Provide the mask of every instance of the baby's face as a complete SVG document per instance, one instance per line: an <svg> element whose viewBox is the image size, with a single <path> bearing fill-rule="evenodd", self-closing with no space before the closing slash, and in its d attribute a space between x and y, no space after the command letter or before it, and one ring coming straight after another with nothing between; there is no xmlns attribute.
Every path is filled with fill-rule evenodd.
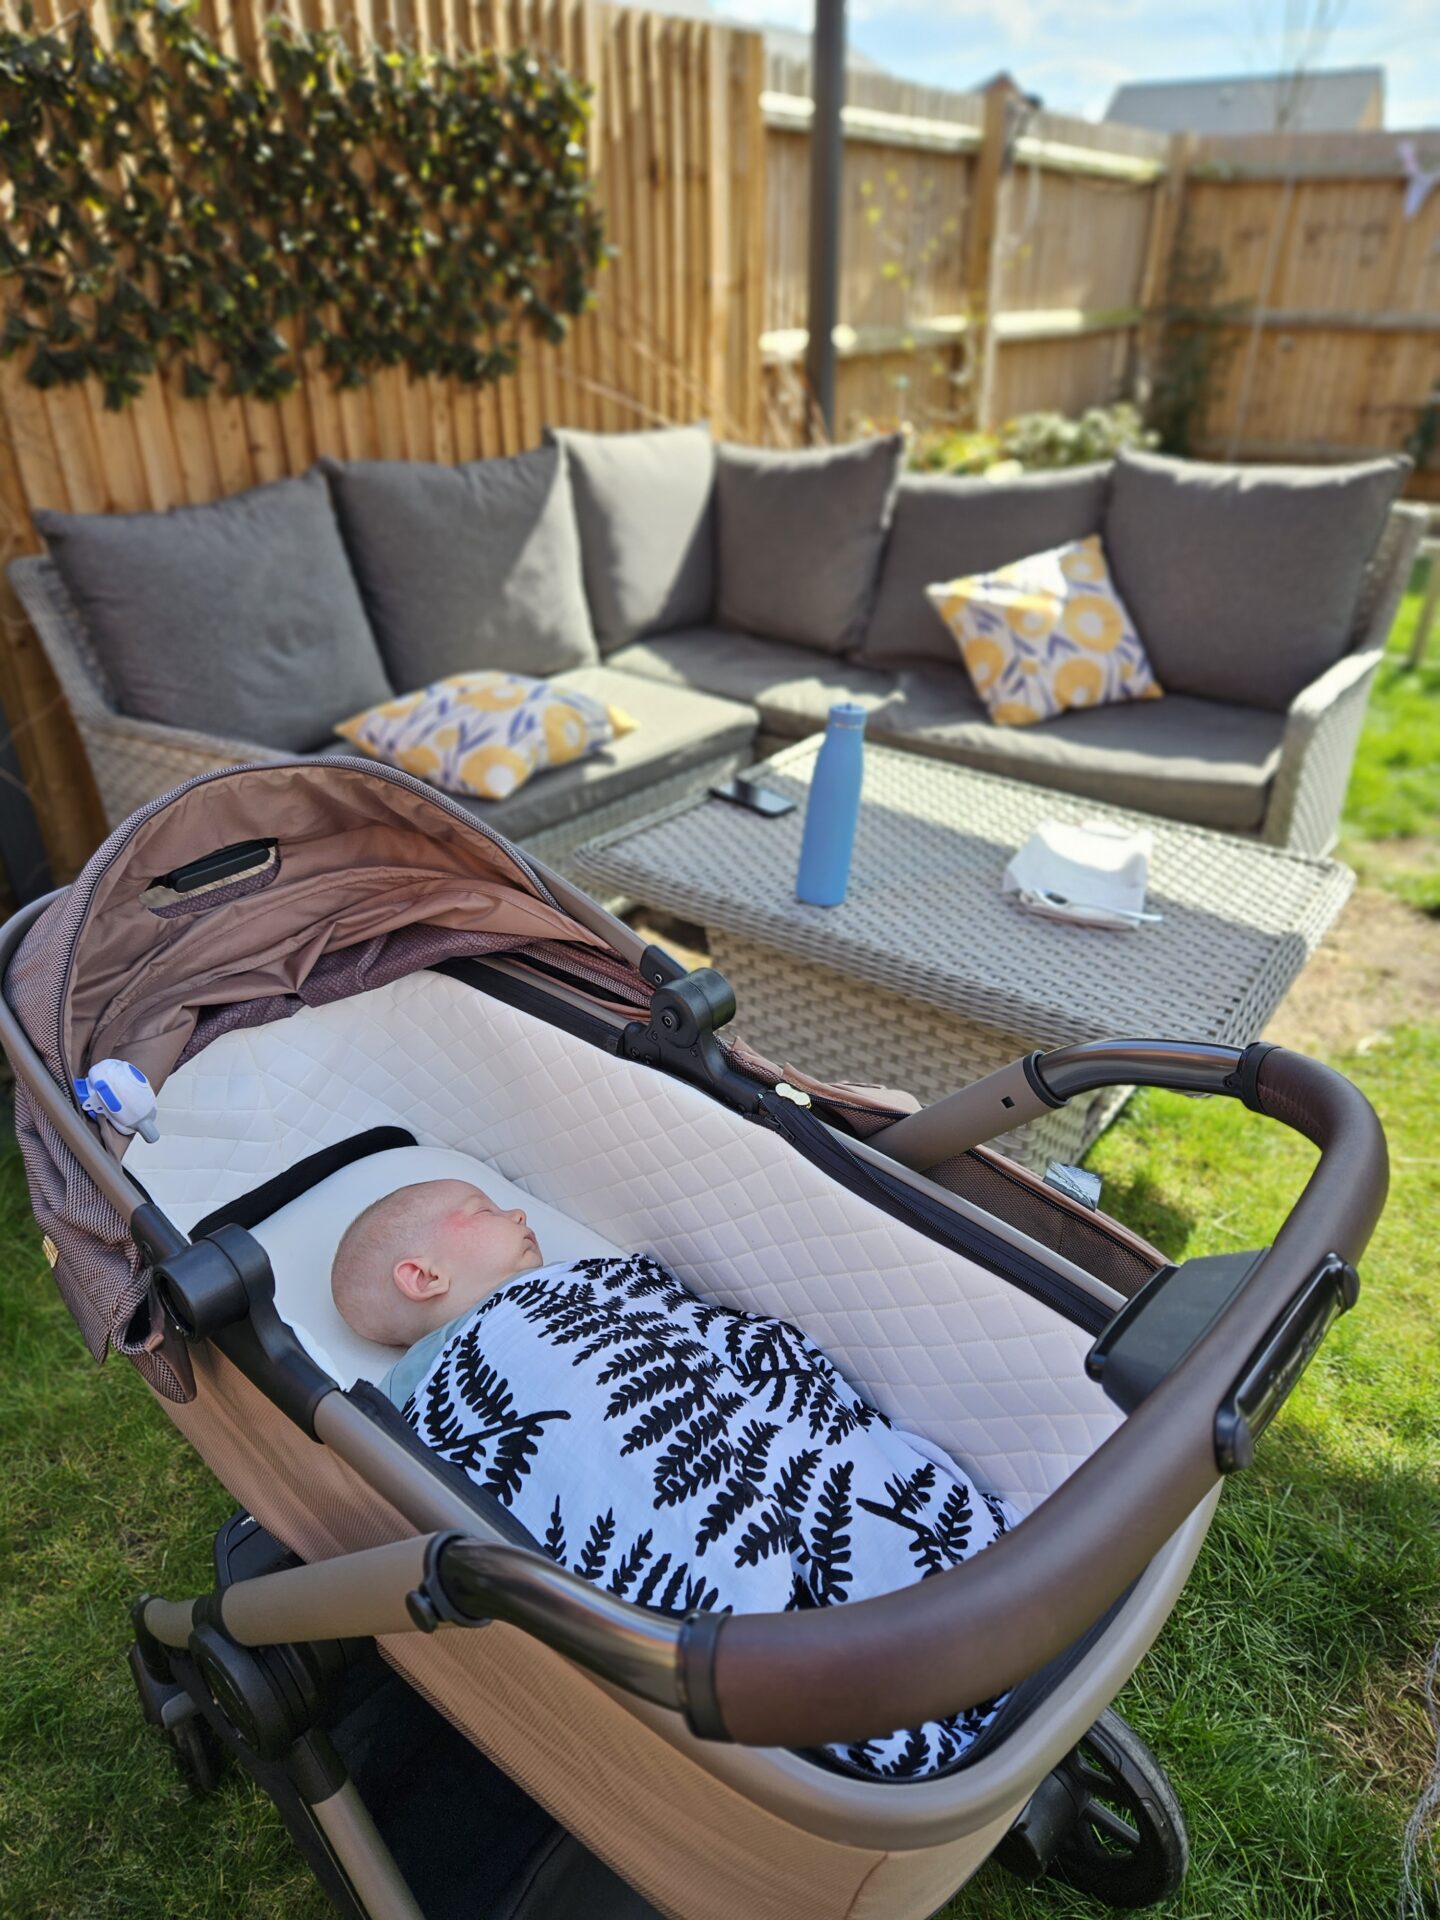
<svg viewBox="0 0 1440 1920"><path fill-rule="evenodd" d="M434 1182L435 1211L425 1236L426 1245L415 1247L413 1257L436 1270L447 1282L446 1309L451 1316L479 1303L506 1280L544 1263L538 1242L522 1209L502 1209L481 1189L464 1181Z"/></svg>

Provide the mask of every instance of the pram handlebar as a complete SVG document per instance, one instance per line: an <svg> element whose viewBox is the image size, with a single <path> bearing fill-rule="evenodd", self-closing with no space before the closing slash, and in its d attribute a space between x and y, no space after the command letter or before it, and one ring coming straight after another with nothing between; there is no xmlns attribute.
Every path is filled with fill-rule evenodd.
<svg viewBox="0 0 1440 1920"><path fill-rule="evenodd" d="M920 1723L995 1696L1066 1651L1124 1592L1219 1479L1215 1439L1216 1416L1290 1305L1332 1256L1357 1262L1380 1214L1389 1180L1384 1134L1368 1100L1344 1077L1318 1062L1274 1047L1232 1055L1233 1083L1222 1088L1301 1133L1322 1149L1319 1162L1271 1248L1181 1361L1082 1465L1015 1530L963 1565L881 1598L793 1614L729 1616L703 1638L686 1635L687 1666L687 1699L715 1701L715 1720L696 1731L758 1745L812 1745ZM1096 1049L1077 1072L1135 1067L1135 1053L1123 1042L1117 1055Z"/></svg>
<svg viewBox="0 0 1440 1920"><path fill-rule="evenodd" d="M498 1620L519 1626L574 1661L638 1696L672 1708L683 1704L677 1689L682 1620L627 1605L592 1583L523 1547L473 1538L451 1529L239 1581L216 1593L178 1602L149 1595L138 1608L144 1629L163 1645L185 1648L196 1629L215 1625L239 1646L259 1646L486 1625Z"/></svg>
<svg viewBox="0 0 1440 1920"><path fill-rule="evenodd" d="M883 1134L883 1149L889 1157L922 1172L1019 1126L1040 1120L1078 1094L1109 1086L1134 1084L1192 1093L1244 1095L1255 1063L1269 1049L1263 1042L1244 1050L1212 1043L1171 1040L1119 1039L1079 1043L1046 1053L1035 1051L892 1124Z"/></svg>

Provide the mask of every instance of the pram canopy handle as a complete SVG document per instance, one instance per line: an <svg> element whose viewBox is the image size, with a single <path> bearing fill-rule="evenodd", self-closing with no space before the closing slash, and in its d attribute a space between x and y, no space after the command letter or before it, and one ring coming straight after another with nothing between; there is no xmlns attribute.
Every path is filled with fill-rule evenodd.
<svg viewBox="0 0 1440 1920"><path fill-rule="evenodd" d="M956 1712L1005 1691L1068 1649L1120 1598L1216 1483L1225 1464L1218 1419L1235 1406L1237 1384L1269 1368L1272 1411L1309 1359L1340 1303L1335 1268L1359 1260L1383 1206L1389 1174L1383 1131L1366 1097L1332 1068L1278 1048L1186 1047L1184 1071L1198 1088L1201 1078L1314 1141L1322 1156L1279 1234L1184 1354L1101 1446L1015 1530L971 1560L909 1588L844 1607L767 1615L694 1614L682 1622L636 1609L529 1551L444 1532L407 1544L408 1553L380 1549L230 1588L223 1599L225 1629L250 1644L335 1634L379 1632L505 1619L627 1691L681 1710L699 1736L790 1749L860 1738ZM1136 1081L1168 1055L1164 1044L1115 1042L1089 1051L1095 1074ZM180 1645L209 1602L149 1602L146 1625L161 1639ZM1084 1049L1039 1058L1032 1069L1082 1091L1087 1077ZM316 1410L316 1432L344 1452L349 1402L336 1390ZM1292 1331L1296 1305L1328 1283L1327 1311Z"/></svg>

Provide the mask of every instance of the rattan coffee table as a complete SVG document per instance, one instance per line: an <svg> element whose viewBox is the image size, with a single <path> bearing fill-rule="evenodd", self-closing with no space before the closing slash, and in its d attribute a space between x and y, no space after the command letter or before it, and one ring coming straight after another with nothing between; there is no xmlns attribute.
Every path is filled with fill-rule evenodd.
<svg viewBox="0 0 1440 1920"><path fill-rule="evenodd" d="M1110 807L907 753L868 746L859 828L847 900L833 910L803 905L793 897L805 802L820 738L815 735L763 763L753 776L801 803L795 812L774 820L710 798L685 802L589 842L574 857L579 882L603 897L620 894L704 924L713 961L737 991L736 1031L769 1057L823 1077L908 1088L925 1104L1033 1048L1107 1037L1172 1037L1242 1045L1255 1039L1350 894L1355 876L1339 863ZM1104 819L1149 827L1154 838L1148 906L1164 914L1163 924L1119 932L1056 922L1029 915L999 889L1010 853L1046 818ZM996 1142L1031 1165L1078 1158L1124 1101L1123 1089L1103 1092Z"/></svg>

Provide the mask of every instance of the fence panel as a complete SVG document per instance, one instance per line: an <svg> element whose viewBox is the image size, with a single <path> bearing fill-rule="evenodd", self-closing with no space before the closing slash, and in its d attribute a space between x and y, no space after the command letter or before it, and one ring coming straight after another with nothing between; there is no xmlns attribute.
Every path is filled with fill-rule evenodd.
<svg viewBox="0 0 1440 1920"><path fill-rule="evenodd" d="M965 418L966 240L984 104L981 96L948 93L861 72L849 73L844 118L836 419L841 436L917 415L947 421ZM767 436L786 445L805 438L808 417L803 380L808 298L810 126L809 62L771 53L767 60L764 104L766 154L764 350Z"/></svg>
<svg viewBox="0 0 1440 1920"><path fill-rule="evenodd" d="M1432 132L1230 137L1197 142L1185 188L1180 241L1193 270L1209 270L1209 302L1239 309L1213 318L1228 348L1209 395L1195 451L1226 458L1319 460L1352 458L1402 447L1430 418L1432 455L1410 488L1419 497L1440 498L1440 471L1433 466L1440 394L1440 190L1415 199L1403 152L1412 144L1425 167L1440 160L1440 143Z"/></svg>
<svg viewBox="0 0 1440 1920"><path fill-rule="evenodd" d="M856 71L847 82L838 342L837 431L843 435L902 419L921 427L990 424L1041 405L1072 408L1120 396L1131 377L1169 142L1151 133L1026 112L1019 100L997 99L988 114L986 95L943 93ZM766 93L768 206L765 355L775 437L797 437L806 425L800 371L806 339L810 103L808 63L772 56Z"/></svg>

